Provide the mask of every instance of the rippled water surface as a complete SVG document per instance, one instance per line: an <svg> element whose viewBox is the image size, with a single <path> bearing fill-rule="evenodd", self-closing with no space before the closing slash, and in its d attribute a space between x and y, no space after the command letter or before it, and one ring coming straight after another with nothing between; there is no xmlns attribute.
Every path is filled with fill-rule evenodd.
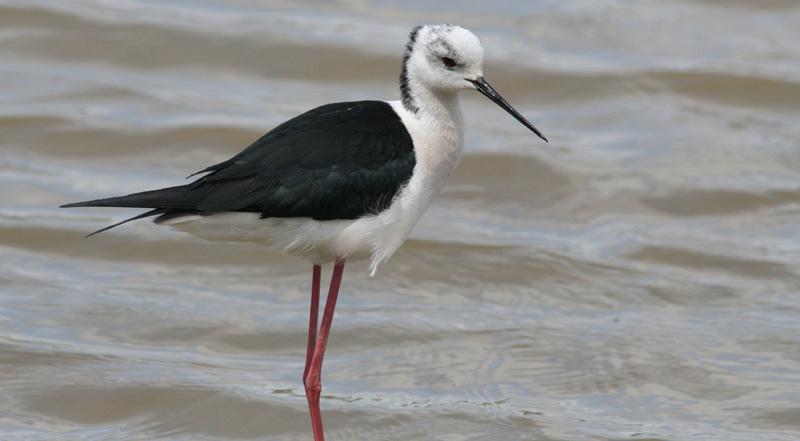
<svg viewBox="0 0 800 441"><path fill-rule="evenodd" d="M793 0L369 1L326 2L206 0L196 2L114 0L0 1L0 440L220 439L309 440L310 430L300 378L304 359L310 267L305 263L246 244L212 244L141 221L90 239L81 236L136 211L106 209L58 210L61 203L178 184L186 174L228 157L283 120L324 102L396 97L401 52L410 26L422 22L454 22L472 29L482 38L487 54L486 77L552 140L547 146L477 93L463 100L468 127L466 153L453 180L397 255L371 280L363 262L348 265L326 362L322 405L330 440L650 440L800 440L800 4Z"/></svg>

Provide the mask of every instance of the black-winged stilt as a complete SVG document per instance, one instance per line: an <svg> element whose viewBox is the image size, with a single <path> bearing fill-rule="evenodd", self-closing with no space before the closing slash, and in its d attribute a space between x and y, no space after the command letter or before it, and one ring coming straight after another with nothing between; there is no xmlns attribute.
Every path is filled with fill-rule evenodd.
<svg viewBox="0 0 800 441"><path fill-rule="evenodd" d="M276 127L231 159L208 167L195 174L206 174L189 184L104 199L68 204L62 207L133 207L150 209L142 214L94 232L90 236L135 219L157 216L154 223L167 225L211 240L256 241L308 259L313 264L307 355L303 377L315 441L324 440L319 404L322 364L346 260L369 258L370 275L399 248L453 172L461 155L464 129L458 93L463 90L478 90L547 142L546 138L491 87L483 77L483 49L477 37L462 27L450 25L426 25L413 28L405 50L400 78L401 101L364 101L327 104L304 113ZM335 263L321 324L317 327L322 263Z"/></svg>

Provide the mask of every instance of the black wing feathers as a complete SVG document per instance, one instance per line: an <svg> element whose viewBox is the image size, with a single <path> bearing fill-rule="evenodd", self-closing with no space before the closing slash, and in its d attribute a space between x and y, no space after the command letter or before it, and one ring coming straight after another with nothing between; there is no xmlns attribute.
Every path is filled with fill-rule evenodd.
<svg viewBox="0 0 800 441"><path fill-rule="evenodd" d="M118 207L147 208L194 209L190 199L187 198L189 186L185 185L142 192L124 196L107 198L62 205L62 208L81 207Z"/></svg>
<svg viewBox="0 0 800 441"><path fill-rule="evenodd" d="M144 218L160 215L165 213L169 210L165 209L153 209L132 217L128 218L124 220L97 230L85 236L87 238L103 232L121 225L132 221Z"/></svg>
<svg viewBox="0 0 800 441"><path fill-rule="evenodd" d="M352 219L386 209L396 194L409 181L416 162L412 140L399 117L387 103L379 101L361 101L325 105L309 111L278 126L231 159L209 167L197 173L209 173L190 184L118 197L67 205L72 206L117 206L204 212L240 211L261 213L262 217L309 217L319 220Z"/></svg>

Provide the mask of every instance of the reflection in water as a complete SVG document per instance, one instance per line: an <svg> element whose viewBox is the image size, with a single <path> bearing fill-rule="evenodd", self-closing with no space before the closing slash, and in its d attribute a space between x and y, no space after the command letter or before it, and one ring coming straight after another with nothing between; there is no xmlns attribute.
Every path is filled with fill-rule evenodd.
<svg viewBox="0 0 800 441"><path fill-rule="evenodd" d="M81 236L127 214L113 210L65 211L54 208L65 202L177 184L175 178L226 158L281 121L321 103L381 97L395 98L401 51L409 28L418 22L457 21L480 35L488 55L486 70L496 87L549 135L552 144L542 145L481 96L466 97L467 152L452 182L399 253L372 279L355 263L342 295L326 364L323 406L329 438L353 440L793 440L800 434L800 314L798 140L800 12L795 1L529 2L341 2L332 5L313 2L43 2L8 0L0 4L0 150L0 383L0 439L309 439L306 405L299 377L304 357L308 274L299 262L248 244L211 245L142 221L87 241Z"/></svg>

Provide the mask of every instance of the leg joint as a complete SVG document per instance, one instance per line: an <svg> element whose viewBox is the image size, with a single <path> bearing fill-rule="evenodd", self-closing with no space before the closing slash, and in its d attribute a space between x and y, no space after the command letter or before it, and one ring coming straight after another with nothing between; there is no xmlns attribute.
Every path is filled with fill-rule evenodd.
<svg viewBox="0 0 800 441"><path fill-rule="evenodd" d="M319 381L315 382L311 381L308 377L304 382L305 390L307 396L318 396L321 394L322 386Z"/></svg>

